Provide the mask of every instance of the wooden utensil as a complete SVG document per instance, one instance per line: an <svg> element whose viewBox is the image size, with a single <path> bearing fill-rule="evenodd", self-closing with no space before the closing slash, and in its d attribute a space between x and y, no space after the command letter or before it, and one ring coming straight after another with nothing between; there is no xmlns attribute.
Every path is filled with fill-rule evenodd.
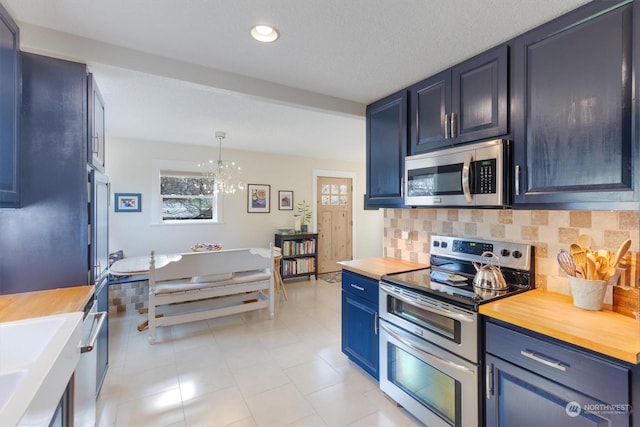
<svg viewBox="0 0 640 427"><path fill-rule="evenodd" d="M609 275L610 265L609 267L609 262L608 258L600 255L595 256L596 270L600 279L605 281ZM615 272L615 269L612 270Z"/></svg>
<svg viewBox="0 0 640 427"><path fill-rule="evenodd" d="M573 258L574 263L576 270L582 277L586 279L586 251L581 247L577 244L570 244L570 251Z"/></svg>
<svg viewBox="0 0 640 427"><path fill-rule="evenodd" d="M586 253L586 277L584 277L588 280L598 280L597 277L596 261L592 254L590 253Z"/></svg>
<svg viewBox="0 0 640 427"><path fill-rule="evenodd" d="M586 250L590 249L591 243L591 239L588 235L582 234L578 236L578 242L577 242L579 246Z"/></svg>
<svg viewBox="0 0 640 427"><path fill-rule="evenodd" d="M631 240L627 239L621 245L617 251L612 261L611 260L611 265L615 268L618 264L626 254L629 249L631 244Z"/></svg>

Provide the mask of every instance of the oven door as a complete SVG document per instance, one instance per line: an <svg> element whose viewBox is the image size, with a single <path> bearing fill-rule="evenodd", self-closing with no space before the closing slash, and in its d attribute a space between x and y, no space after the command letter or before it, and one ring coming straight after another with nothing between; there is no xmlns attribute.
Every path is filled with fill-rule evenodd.
<svg viewBox="0 0 640 427"><path fill-rule="evenodd" d="M457 427L478 425L479 415L479 402L478 367L380 318L380 389L425 424L431 427Z"/></svg>
<svg viewBox="0 0 640 427"><path fill-rule="evenodd" d="M380 282L379 289L379 305L380 317L435 344L472 362L477 363L479 357L478 352L478 330L477 313L422 295L402 287Z"/></svg>

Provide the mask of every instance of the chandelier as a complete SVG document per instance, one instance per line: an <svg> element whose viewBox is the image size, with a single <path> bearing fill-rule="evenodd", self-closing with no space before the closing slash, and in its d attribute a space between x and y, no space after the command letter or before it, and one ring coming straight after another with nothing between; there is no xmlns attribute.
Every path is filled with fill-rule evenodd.
<svg viewBox="0 0 640 427"><path fill-rule="evenodd" d="M234 194L235 192L244 190L245 186L242 180L242 174L241 167L233 161L223 161L221 156L222 142L226 137L226 133L221 131L216 131L215 136L219 141L218 159L213 169L205 173L205 176L213 179L213 189L214 193ZM214 160L209 160L210 165L214 165Z"/></svg>

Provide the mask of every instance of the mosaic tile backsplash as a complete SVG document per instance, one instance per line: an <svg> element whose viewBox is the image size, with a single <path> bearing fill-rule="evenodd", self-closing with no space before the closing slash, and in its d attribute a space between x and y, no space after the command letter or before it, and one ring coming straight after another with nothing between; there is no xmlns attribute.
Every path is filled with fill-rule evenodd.
<svg viewBox="0 0 640 427"><path fill-rule="evenodd" d="M560 268L556 260L559 249L569 249L569 244L577 242L580 235L587 235L591 241L590 249L603 249L615 252L624 239L632 239L631 247L620 266L624 268L618 284L639 288L638 266L640 235L640 211L545 211L470 209L385 209L383 255L428 264L431 234L508 241L530 244L535 247L536 287L569 295L570 289L566 275ZM409 239L403 239L403 232L408 233Z"/></svg>

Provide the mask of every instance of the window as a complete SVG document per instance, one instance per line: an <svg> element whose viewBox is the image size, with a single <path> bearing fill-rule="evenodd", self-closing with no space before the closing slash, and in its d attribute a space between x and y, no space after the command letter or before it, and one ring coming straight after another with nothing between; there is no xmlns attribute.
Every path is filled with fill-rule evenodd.
<svg viewBox="0 0 640 427"><path fill-rule="evenodd" d="M160 192L162 221L217 221L217 198L214 192L214 178L186 172L160 171Z"/></svg>
<svg viewBox="0 0 640 427"><path fill-rule="evenodd" d="M223 219L223 196L213 191L213 180L205 175L197 163L171 160L152 160L151 190L151 223L155 225L176 225L221 223Z"/></svg>

